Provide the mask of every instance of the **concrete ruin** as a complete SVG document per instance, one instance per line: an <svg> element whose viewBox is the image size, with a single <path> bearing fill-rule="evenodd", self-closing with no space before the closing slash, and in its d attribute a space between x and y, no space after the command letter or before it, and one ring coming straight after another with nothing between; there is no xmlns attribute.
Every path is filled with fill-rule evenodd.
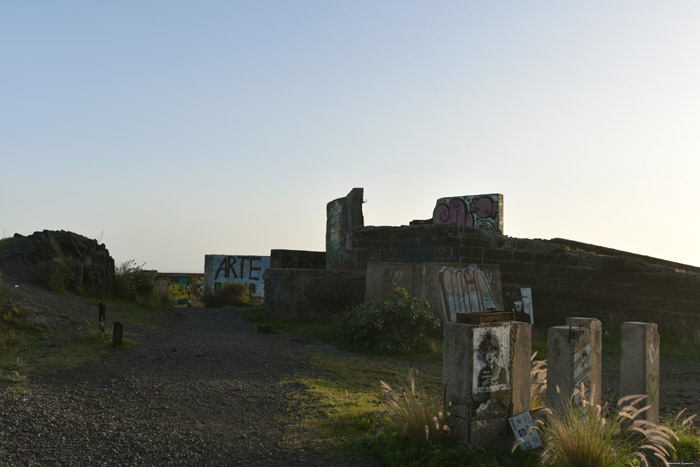
<svg viewBox="0 0 700 467"><path fill-rule="evenodd" d="M529 415L531 341L533 308L535 323L542 327L566 320L566 326L552 326L548 333L548 404L556 410L571 398L575 388L582 386L597 405L601 399L601 377L602 325L594 316L646 318L682 314L696 318L700 305L700 268L562 239L538 240L512 238L503 234L503 196L499 194L438 198L431 218L398 227L365 227L362 214L363 190L356 187L345 197L330 201L327 206L325 269L320 260L322 252L273 252L273 267L264 272L266 311L286 318L305 316L327 316L344 311L355 304L387 297L398 287L406 288L411 295L425 298L443 322L443 381L445 401L452 416L451 436L464 443L483 445L511 439L509 417ZM624 323L621 393L644 393L657 405L647 416L650 421L658 419L658 335L654 324ZM510 311L517 302L528 322L509 321L485 324L462 324L459 317L491 311ZM294 258L313 254L315 259L307 264Z"/></svg>
<svg viewBox="0 0 700 467"><path fill-rule="evenodd" d="M508 418L529 410L530 376L531 325L527 323L507 322L498 324L472 325L457 323L445 323L443 342L443 381L445 401L449 406L445 408L451 413L450 423L451 437L466 444L485 445L510 440L511 434Z"/></svg>
<svg viewBox="0 0 700 467"><path fill-rule="evenodd" d="M598 246L562 239L543 240L514 238L503 234L504 197L498 194L439 198L430 218L395 227L365 226L362 212L363 188L355 188L346 196L329 202L326 208L326 273L311 273L309 269L297 273L293 280L309 282L311 277L327 277L324 287L335 287L353 303L361 303L365 298L365 292L353 285L349 291L342 280L334 281L331 271L344 270L375 274L369 264L392 263L399 269L405 266L395 263L435 263L467 265L498 265L502 285L503 309L509 311L522 299L521 288L530 289L535 313L535 324L542 327L562 323L569 316L618 318L622 320L655 321L672 317L700 318L700 268ZM276 285L266 286L270 294L266 301L274 299L282 282L276 279ZM303 293L309 306L321 311L323 304L314 304L310 293ZM327 314L340 313L345 307L339 305L326 309ZM289 315L289 311L271 307L269 311ZM457 199L464 205L451 202ZM467 214L471 215L471 226Z"/></svg>

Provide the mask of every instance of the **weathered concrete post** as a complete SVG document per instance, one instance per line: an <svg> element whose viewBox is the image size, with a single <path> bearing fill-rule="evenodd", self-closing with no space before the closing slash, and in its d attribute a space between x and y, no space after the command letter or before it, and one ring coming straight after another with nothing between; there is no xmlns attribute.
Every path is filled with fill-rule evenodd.
<svg viewBox="0 0 700 467"><path fill-rule="evenodd" d="M106 307L104 303L99 303L98 319L100 332L104 335L105 327Z"/></svg>
<svg viewBox="0 0 700 467"><path fill-rule="evenodd" d="M123 327L121 323L119 322L114 322L113 325L113 347L119 347L122 345L123 337Z"/></svg>
<svg viewBox="0 0 700 467"><path fill-rule="evenodd" d="M602 383L602 325L600 321L594 318L574 317L569 317L566 321L566 325L574 327L583 327L589 329L591 341L590 362L590 388L593 392L593 402L598 405L601 405Z"/></svg>
<svg viewBox="0 0 700 467"><path fill-rule="evenodd" d="M511 322L494 324L474 325L448 322L444 324L443 357L443 385L446 405L452 404L445 409L451 413L451 436L462 443L484 445L512 439L507 417L529 410L531 333L531 325L527 323Z"/></svg>
<svg viewBox="0 0 700 467"><path fill-rule="evenodd" d="M555 326L548 329L547 378L547 403L549 407L557 411L564 410L571 399L575 388L579 387L583 382L588 397L591 384L591 364L592 354L591 331L585 327L563 326ZM596 357L600 358L599 352Z"/></svg>
<svg viewBox="0 0 700 467"><path fill-rule="evenodd" d="M639 417L658 424L659 410L659 372L660 368L659 347L659 337L657 324L653 323L631 322L623 322L621 328L620 392L620 397L639 394L648 395L647 400L641 404L652 406Z"/></svg>

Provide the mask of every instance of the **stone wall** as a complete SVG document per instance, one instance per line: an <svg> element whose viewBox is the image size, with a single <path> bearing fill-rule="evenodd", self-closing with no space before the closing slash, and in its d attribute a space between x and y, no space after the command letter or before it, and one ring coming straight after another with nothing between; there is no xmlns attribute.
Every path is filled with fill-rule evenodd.
<svg viewBox="0 0 700 467"><path fill-rule="evenodd" d="M265 312L281 318L314 317L327 317L339 314L364 300L366 271L336 270L288 269L268 269L264 275L265 289Z"/></svg>
<svg viewBox="0 0 700 467"><path fill-rule="evenodd" d="M457 225L420 224L400 227L364 227L353 232L353 253L358 260L357 269L366 269L368 262L439 262L500 265L505 310L510 310L514 301L519 299L520 287L531 287L532 291L536 325L541 326L561 323L568 316L616 317L638 321L657 321L666 316L689 316L700 317L700 268L563 239L544 240L511 238L496 231Z"/></svg>

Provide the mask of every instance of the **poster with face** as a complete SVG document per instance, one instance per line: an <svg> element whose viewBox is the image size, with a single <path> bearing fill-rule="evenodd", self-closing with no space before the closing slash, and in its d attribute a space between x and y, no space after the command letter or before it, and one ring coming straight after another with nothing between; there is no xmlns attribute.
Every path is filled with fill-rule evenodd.
<svg viewBox="0 0 700 467"><path fill-rule="evenodd" d="M510 339L508 326L476 327L473 332L473 393L491 393L509 388L509 371Z"/></svg>

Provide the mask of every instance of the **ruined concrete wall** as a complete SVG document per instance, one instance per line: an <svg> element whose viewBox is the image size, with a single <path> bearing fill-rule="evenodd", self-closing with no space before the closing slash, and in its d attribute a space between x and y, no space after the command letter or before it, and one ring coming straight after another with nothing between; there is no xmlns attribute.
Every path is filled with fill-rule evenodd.
<svg viewBox="0 0 700 467"><path fill-rule="evenodd" d="M540 326L560 324L569 316L616 317L635 320L658 321L660 316L689 315L700 317L700 268L680 264L606 248L558 239L546 241L508 237L496 231L457 225L438 225L425 224L399 227L366 227L355 232L353 238L353 247L357 256L366 260L358 265L358 269L367 268L367 261L392 262L448 262L474 264L498 264L500 268L505 309L510 310L522 287L531 287L535 312L535 323Z"/></svg>
<svg viewBox="0 0 700 467"><path fill-rule="evenodd" d="M432 311L444 322L456 322L456 312L503 310L502 290L499 267L495 265L474 265L447 263L400 263L393 262L389 263L370 263L367 269L367 278L365 292L365 301L370 302L390 296L397 287L405 288L411 296L423 298L429 303Z"/></svg>
<svg viewBox="0 0 700 467"><path fill-rule="evenodd" d="M283 268L294 269L326 269L326 256L325 252L321 252L298 250L294 250L272 249L270 256L270 268L277 269Z"/></svg>
<svg viewBox="0 0 700 467"><path fill-rule="evenodd" d="M265 286L265 312L281 318L312 317L327 317L339 314L357 304L362 303L364 298L366 271L332 270L286 269L268 269L264 276Z"/></svg>
<svg viewBox="0 0 700 467"><path fill-rule="evenodd" d="M346 197L333 200L327 204L326 245L326 269L356 269L356 265L351 258L346 257L345 251L352 249L354 232L364 226L364 220L362 212L363 194L363 188L353 188Z"/></svg>

